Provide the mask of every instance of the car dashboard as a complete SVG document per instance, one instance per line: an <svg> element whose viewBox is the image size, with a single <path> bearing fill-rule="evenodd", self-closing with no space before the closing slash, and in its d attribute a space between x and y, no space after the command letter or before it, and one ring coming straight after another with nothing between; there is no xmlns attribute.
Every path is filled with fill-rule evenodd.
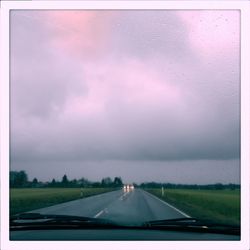
<svg viewBox="0 0 250 250"><path fill-rule="evenodd" d="M189 232L185 231L164 230L132 229L69 229L61 229L57 230L40 230L10 231L10 240L23 241L47 240L64 241L76 241L87 240L92 241L99 240L103 241L122 240L158 240L156 241L165 240L205 240L217 241L222 240L230 240L235 241L240 240L240 235L231 235L212 233Z"/></svg>

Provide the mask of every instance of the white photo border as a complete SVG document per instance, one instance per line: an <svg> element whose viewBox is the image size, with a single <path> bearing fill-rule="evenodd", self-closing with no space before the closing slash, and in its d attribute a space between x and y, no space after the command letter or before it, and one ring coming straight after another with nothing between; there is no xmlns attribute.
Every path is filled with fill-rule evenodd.
<svg viewBox="0 0 250 250"><path fill-rule="evenodd" d="M1 140L1 212L1 249L6 250L33 250L56 249L65 250L72 249L76 250L81 249L125 250L130 249L156 249L161 250L165 249L178 250L186 249L199 250L211 250L215 249L232 250L247 250L250 248L249 243L249 219L250 201L249 197L250 163L249 155L250 149L250 66L250 32L249 28L250 18L250 1L35 1L5 1L1 3L1 80L0 84L1 132L0 136ZM240 10L241 14L241 240L239 241L9 241L9 163L10 159L9 154L9 97L9 59L9 24L10 20L9 15L11 10L18 10L20 9L61 9L112 10L125 9L129 10L140 9L165 9L186 10L190 9L233 10Z"/></svg>

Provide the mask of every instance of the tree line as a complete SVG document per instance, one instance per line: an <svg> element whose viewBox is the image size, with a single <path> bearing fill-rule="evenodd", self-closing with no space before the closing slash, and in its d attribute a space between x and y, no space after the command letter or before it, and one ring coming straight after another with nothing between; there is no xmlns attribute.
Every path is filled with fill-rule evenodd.
<svg viewBox="0 0 250 250"><path fill-rule="evenodd" d="M151 182L147 182L145 183L141 183L140 186L142 188L161 188L163 187L167 189L190 189L215 190L219 190L228 189L232 190L239 189L240 187L240 185L231 183L227 184L218 183L212 184L205 184L201 185L195 184L181 184L165 183Z"/></svg>
<svg viewBox="0 0 250 250"><path fill-rule="evenodd" d="M60 181L54 179L54 178L50 181L44 182L40 181L36 178L30 181L26 172L22 170L23 171L10 171L10 188L39 187L84 187L82 188L91 187L115 187L119 188L123 186L123 182L121 177L115 177L113 180L109 177L102 178L101 182L95 181L89 181L88 179L84 178L69 180L66 174L64 174ZM203 185L193 184L178 184L170 183L148 182L144 182L140 184L133 183L134 187L147 188L161 188L163 187L167 189L199 189L218 190L229 189L234 190L240 188L240 184L231 184L233 183L225 184L219 183Z"/></svg>
<svg viewBox="0 0 250 250"><path fill-rule="evenodd" d="M123 182L121 177L116 177L112 180L109 176L104 178L99 182L98 181L94 182L82 177L82 178L78 179L74 179L70 180L67 176L68 175L64 174L60 181L54 179L54 178L50 181L45 182L41 181L34 177L32 181L30 181L26 172L22 170L23 171L10 171L10 187L13 188L19 188L40 187L121 187L123 186Z"/></svg>

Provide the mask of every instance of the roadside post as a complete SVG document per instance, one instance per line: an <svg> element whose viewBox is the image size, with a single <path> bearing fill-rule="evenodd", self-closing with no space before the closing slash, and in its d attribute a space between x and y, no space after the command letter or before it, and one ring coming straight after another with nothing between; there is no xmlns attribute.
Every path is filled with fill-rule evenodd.
<svg viewBox="0 0 250 250"><path fill-rule="evenodd" d="M164 187L162 185L161 191L163 197L164 195Z"/></svg>
<svg viewBox="0 0 250 250"><path fill-rule="evenodd" d="M81 188L80 195L82 199L83 196L83 188Z"/></svg>

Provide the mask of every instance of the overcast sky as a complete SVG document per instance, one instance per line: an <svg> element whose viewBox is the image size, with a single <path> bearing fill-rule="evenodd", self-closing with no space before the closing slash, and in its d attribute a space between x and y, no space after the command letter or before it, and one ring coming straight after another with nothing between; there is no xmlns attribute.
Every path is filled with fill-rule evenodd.
<svg viewBox="0 0 250 250"><path fill-rule="evenodd" d="M27 11L11 11L11 170L26 170L30 178L36 177L41 180L60 179L65 172L70 178L85 177L96 181L107 176L121 176L126 182L157 181L166 181L180 183L201 183L230 182L239 183L240 175L240 63L239 59L240 39L239 11L234 11Z"/></svg>

